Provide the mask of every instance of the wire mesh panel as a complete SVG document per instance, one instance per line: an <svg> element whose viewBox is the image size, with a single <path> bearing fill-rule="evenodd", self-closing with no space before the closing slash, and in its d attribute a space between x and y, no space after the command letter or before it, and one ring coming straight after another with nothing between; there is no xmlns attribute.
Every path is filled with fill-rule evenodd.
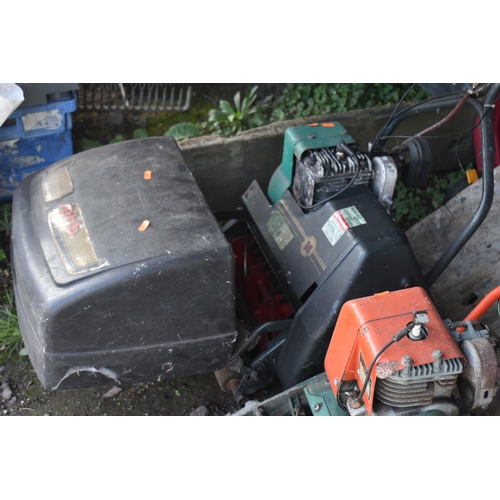
<svg viewBox="0 0 500 500"><path fill-rule="evenodd" d="M79 110L94 111L130 110L137 111L185 111L189 109L191 102L191 86L184 84L158 83L91 83L82 84L78 93Z"/></svg>

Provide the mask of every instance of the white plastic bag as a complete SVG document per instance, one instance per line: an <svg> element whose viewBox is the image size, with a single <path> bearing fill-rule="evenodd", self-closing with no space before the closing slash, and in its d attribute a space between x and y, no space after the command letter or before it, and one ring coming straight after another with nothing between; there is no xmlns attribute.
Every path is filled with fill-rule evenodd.
<svg viewBox="0 0 500 500"><path fill-rule="evenodd" d="M24 100L24 94L21 88L17 85L13 83L0 83L0 126L4 125L3 124L12 113Z"/></svg>

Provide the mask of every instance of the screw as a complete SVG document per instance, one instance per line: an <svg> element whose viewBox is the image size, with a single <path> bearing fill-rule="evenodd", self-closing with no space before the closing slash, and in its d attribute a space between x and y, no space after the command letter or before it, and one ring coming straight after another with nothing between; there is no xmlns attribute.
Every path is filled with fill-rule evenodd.
<svg viewBox="0 0 500 500"><path fill-rule="evenodd" d="M435 361L433 364L433 370L434 372L438 372L441 368L443 361L442 362L443 355L442 351L441 351L437 349L433 351L432 356Z"/></svg>
<svg viewBox="0 0 500 500"><path fill-rule="evenodd" d="M403 357L401 361L404 367L402 371L403 375L407 377L408 376L410 375L412 368L412 360L410 356L407 355L403 356Z"/></svg>
<svg viewBox="0 0 500 500"><path fill-rule="evenodd" d="M320 410L322 407L322 403L317 403L313 406L313 410L316 412L320 411Z"/></svg>
<svg viewBox="0 0 500 500"><path fill-rule="evenodd" d="M310 139L314 139L316 137L312 134L311 134L307 137Z"/></svg>

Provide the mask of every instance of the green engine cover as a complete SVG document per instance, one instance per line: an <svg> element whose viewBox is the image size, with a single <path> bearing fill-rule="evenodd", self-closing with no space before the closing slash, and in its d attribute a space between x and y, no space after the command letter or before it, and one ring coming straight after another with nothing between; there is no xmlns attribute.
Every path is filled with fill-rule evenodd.
<svg viewBox="0 0 500 500"><path fill-rule="evenodd" d="M271 178L268 190L268 196L273 204L277 203L282 197L284 193L290 186L293 180L293 175L294 157L300 160L304 152L311 149L319 149L337 146L342 140L347 144L355 143L354 139L338 121L331 123L318 123L288 128L285 133L282 163L276 170Z"/></svg>

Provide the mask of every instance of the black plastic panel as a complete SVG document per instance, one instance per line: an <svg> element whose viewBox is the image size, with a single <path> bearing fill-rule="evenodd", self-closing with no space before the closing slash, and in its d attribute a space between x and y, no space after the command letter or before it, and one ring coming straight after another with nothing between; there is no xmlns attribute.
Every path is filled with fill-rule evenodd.
<svg viewBox="0 0 500 500"><path fill-rule="evenodd" d="M13 205L12 245L16 298L23 338L38 375L45 386L63 388L83 387L114 378L121 382L174 377L217 370L227 363L235 335L233 257L231 249L206 203L174 140L170 138L149 138L111 145L78 154L27 178L15 193ZM144 220L151 222L145 231L137 230ZM144 180L145 170L152 171L151 180Z"/></svg>
<svg viewBox="0 0 500 500"><path fill-rule="evenodd" d="M276 367L279 378L286 388L324 371L324 358L341 307L345 301L388 290L392 291L412 286L427 288L419 267L403 231L399 230L369 189L363 186L354 187L312 212L304 213L288 191L276 205L271 206L257 184L253 183L242 198L253 219L254 229L277 277L302 303L282 348ZM278 220L276 227L268 222L274 218Z"/></svg>

